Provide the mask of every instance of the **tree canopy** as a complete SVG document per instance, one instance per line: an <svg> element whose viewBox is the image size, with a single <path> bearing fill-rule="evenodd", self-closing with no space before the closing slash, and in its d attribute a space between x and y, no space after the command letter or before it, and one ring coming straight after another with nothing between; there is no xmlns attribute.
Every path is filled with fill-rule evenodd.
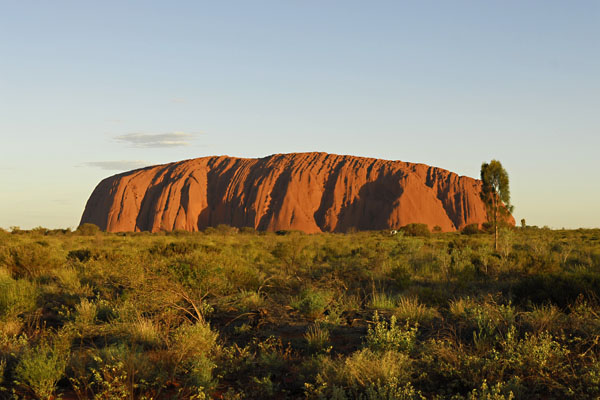
<svg viewBox="0 0 600 400"><path fill-rule="evenodd" d="M514 207L510 203L510 199L509 178L508 174L499 161L493 159L489 163L483 162L481 168L481 179L483 183L481 196L486 205L488 213L488 219L492 221L495 235L495 249L498 250L498 223L500 218L503 219L512 212Z"/></svg>

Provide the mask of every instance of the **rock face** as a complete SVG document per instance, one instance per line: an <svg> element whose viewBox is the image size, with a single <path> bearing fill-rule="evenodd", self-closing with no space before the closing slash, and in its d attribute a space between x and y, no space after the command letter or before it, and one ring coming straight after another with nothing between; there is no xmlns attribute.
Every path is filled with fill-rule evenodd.
<svg viewBox="0 0 600 400"><path fill-rule="evenodd" d="M484 204L480 199L481 181L427 165L324 153L294 153L274 155L258 159L246 159L221 156L199 158L135 170L107 178L100 182L87 202L81 223L94 223L104 230L113 232L128 231L160 231L183 230L194 231L221 224L271 231L289 229L300 230L308 233L323 232L344 232L352 228L363 230L396 228L411 223L425 223L431 229L438 225L444 231L454 231L472 223L481 224L487 220Z"/></svg>

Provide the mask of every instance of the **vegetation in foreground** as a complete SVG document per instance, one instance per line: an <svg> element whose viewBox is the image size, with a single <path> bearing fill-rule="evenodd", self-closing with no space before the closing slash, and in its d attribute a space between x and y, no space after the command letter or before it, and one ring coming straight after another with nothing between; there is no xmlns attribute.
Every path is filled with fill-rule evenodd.
<svg viewBox="0 0 600 400"><path fill-rule="evenodd" d="M85 225L75 232L44 230L0 232L0 398L139 399L204 398L233 399L251 398L364 399L466 399L597 398L600 394L600 230L555 231L532 228L508 229L500 233L497 252L491 236L471 227L462 234L431 234L414 226L393 236L388 232L306 235L297 232L261 233L222 226L202 233L138 234L105 234Z"/></svg>

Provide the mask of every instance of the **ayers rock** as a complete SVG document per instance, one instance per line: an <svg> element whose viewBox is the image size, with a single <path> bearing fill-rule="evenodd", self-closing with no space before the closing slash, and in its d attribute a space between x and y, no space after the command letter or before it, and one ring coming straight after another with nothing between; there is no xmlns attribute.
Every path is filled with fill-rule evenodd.
<svg viewBox="0 0 600 400"><path fill-rule="evenodd" d="M352 228L362 230L397 228L410 223L425 223L431 229L438 225L444 231L454 231L474 222L480 224L486 221L486 210L480 198L481 181L453 173L446 170L421 164L321 153L275 154L258 160L223 156L205 157L139 169L109 177L99 183L86 204L81 223L94 223L107 232L181 230L195 231L222 224L238 227L252 227L259 230L300 230L308 233L323 232L344 232Z"/></svg>

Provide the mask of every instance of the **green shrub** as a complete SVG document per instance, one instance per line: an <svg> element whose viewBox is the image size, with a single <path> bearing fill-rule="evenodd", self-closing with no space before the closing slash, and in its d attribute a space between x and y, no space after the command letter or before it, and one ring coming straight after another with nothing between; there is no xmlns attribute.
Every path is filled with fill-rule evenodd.
<svg viewBox="0 0 600 400"><path fill-rule="evenodd" d="M219 224L215 229L218 234L225 235L231 235L236 234L239 232L239 228L224 224Z"/></svg>
<svg viewBox="0 0 600 400"><path fill-rule="evenodd" d="M20 355L14 373L16 384L37 397L41 399L51 399L55 391L57 382L62 378L67 364L67 356L65 352L57 346L43 341L39 346L28 348Z"/></svg>
<svg viewBox="0 0 600 400"><path fill-rule="evenodd" d="M160 379L156 380L156 373L155 366L138 347L130 347L122 343L106 347L95 352L92 356L92 362L89 368L89 387L95 399L131 399L136 398L138 393L149 393L154 385L162 383Z"/></svg>
<svg viewBox="0 0 600 400"><path fill-rule="evenodd" d="M32 311L36 308L37 291L34 284L24 279L14 280L5 269L0 269L0 321L13 318L25 313Z"/></svg>
<svg viewBox="0 0 600 400"><path fill-rule="evenodd" d="M92 296L93 294L89 286L82 285L80 279L79 271L73 267L68 266L56 269L51 272L50 277L56 278L62 290L67 293L72 295L83 296Z"/></svg>
<svg viewBox="0 0 600 400"><path fill-rule="evenodd" d="M92 251L88 249L76 249L78 250L73 250L69 251L67 255L67 259L75 261L76 260L80 262L86 262L92 258Z"/></svg>
<svg viewBox="0 0 600 400"><path fill-rule="evenodd" d="M94 236L101 232L101 229L96 225L92 223L83 223L85 224L81 224L76 230L75 233L80 235L83 236Z"/></svg>
<svg viewBox="0 0 600 400"><path fill-rule="evenodd" d="M79 304L75 306L76 315L75 316L75 322L83 325L94 324L96 321L97 311L97 305L93 302L86 299L82 299Z"/></svg>
<svg viewBox="0 0 600 400"><path fill-rule="evenodd" d="M386 382L377 382L373 384L369 384L366 389L364 395L359 395L358 399L363 400L424 400L426 399L420 391L415 389L411 383L409 382L403 385L399 383L397 379L392 378Z"/></svg>
<svg viewBox="0 0 600 400"><path fill-rule="evenodd" d="M156 323L150 319L139 317L136 320L128 324L128 329L132 342L139 344L139 345L151 348L159 346L162 341L160 329L157 323Z"/></svg>
<svg viewBox="0 0 600 400"><path fill-rule="evenodd" d="M212 352L218 351L219 348L217 344L218 334L212 330L208 324L200 322L192 324L184 324L177 328L173 334L172 341L172 347L183 359L190 358L202 357L206 356Z"/></svg>
<svg viewBox="0 0 600 400"><path fill-rule="evenodd" d="M109 302L105 300L101 300L96 303L96 319L101 322L106 323L111 323L118 318L118 312L116 308Z"/></svg>
<svg viewBox="0 0 600 400"><path fill-rule="evenodd" d="M184 370L185 382L189 394L191 398L206 398L209 393L214 390L217 384L217 380L213 375L213 371L217 365L206 356L201 356L195 358L189 362Z"/></svg>
<svg viewBox="0 0 600 400"><path fill-rule="evenodd" d="M53 248L45 244L38 242L31 242L12 247L9 250L10 258L7 266L14 277L19 278L35 278L39 276L43 273L56 267L61 263Z"/></svg>
<svg viewBox="0 0 600 400"><path fill-rule="evenodd" d="M331 294L328 292L320 291L309 288L303 290L298 297L292 300L292 306L303 314L310 317L318 317L324 312L331 299Z"/></svg>
<svg viewBox="0 0 600 400"><path fill-rule="evenodd" d="M431 236L431 233L427 224L417 223L411 223L400 228L400 230L409 236L416 236L427 237Z"/></svg>
<svg viewBox="0 0 600 400"><path fill-rule="evenodd" d="M576 299L576 301L569 305L570 312L568 316L568 320L572 329L585 337L592 337L600 335L600 307L588 301L582 295Z"/></svg>
<svg viewBox="0 0 600 400"><path fill-rule="evenodd" d="M240 311L244 311L257 310L265 305L265 300L261 294L255 291L241 290L235 297L235 305Z"/></svg>
<svg viewBox="0 0 600 400"><path fill-rule="evenodd" d="M571 374L570 351L558 338L547 332L531 335L526 333L523 339L518 339L516 328L512 327L501 342L503 365L511 373L517 376L528 377L528 390L532 393L540 392L551 393L555 396L568 394L570 391L567 383Z"/></svg>
<svg viewBox="0 0 600 400"><path fill-rule="evenodd" d="M461 230L462 235L463 234L466 235L470 235L477 234L481 232L479 228L479 224L475 223L467 225Z"/></svg>
<svg viewBox="0 0 600 400"><path fill-rule="evenodd" d="M470 394L469 392L468 400L511 400L515 398L512 391L505 389L501 383L491 386L488 385L485 379L479 389L474 389Z"/></svg>
<svg viewBox="0 0 600 400"><path fill-rule="evenodd" d="M396 266L391 270L389 275L396 285L397 289L403 290L409 287L411 282L411 274L409 270L406 266Z"/></svg>
<svg viewBox="0 0 600 400"><path fill-rule="evenodd" d="M186 255L192 253L199 247L198 243L181 241L180 241L163 244L156 244L149 250L150 254L155 255L159 255L165 257L169 257Z"/></svg>
<svg viewBox="0 0 600 400"><path fill-rule="evenodd" d="M174 361L174 374L183 380L185 386L180 390L181 394L193 398L202 398L216 387L218 381L213 372L217 365L213 360L220 355L221 349L217 342L218 334L212 330L208 324L201 322L197 322L193 324L183 324L174 331L169 346L172 357Z"/></svg>
<svg viewBox="0 0 600 400"><path fill-rule="evenodd" d="M324 357L320 358L316 366L318 372L314 384L305 384L305 396L310 399L423 399L420 393L414 389L410 383L413 367L410 358L405 354L393 351L388 351L375 353L368 349L356 351L345 359L332 359Z"/></svg>
<svg viewBox="0 0 600 400"><path fill-rule="evenodd" d="M366 339L366 346L373 351L380 351L393 350L405 352L411 352L414 348L416 344L416 337L418 329L418 324L411 325L408 320L404 326L399 326L395 316L391 317L389 322L381 318L376 310L373 316L372 324L368 328Z"/></svg>
<svg viewBox="0 0 600 400"><path fill-rule="evenodd" d="M491 299L484 301L479 301L466 297L451 301L449 308L450 314L458 320L456 326L468 336L471 335L476 346L489 346L497 340L500 334L505 332L515 323L516 317L515 309L510 303L506 305L500 305L496 303Z"/></svg>
<svg viewBox="0 0 600 400"><path fill-rule="evenodd" d="M566 320L565 314L557 307L551 304L547 304L539 306L534 304L532 310L523 314L523 320L531 327L534 332L541 332L545 331L558 332L565 326Z"/></svg>

